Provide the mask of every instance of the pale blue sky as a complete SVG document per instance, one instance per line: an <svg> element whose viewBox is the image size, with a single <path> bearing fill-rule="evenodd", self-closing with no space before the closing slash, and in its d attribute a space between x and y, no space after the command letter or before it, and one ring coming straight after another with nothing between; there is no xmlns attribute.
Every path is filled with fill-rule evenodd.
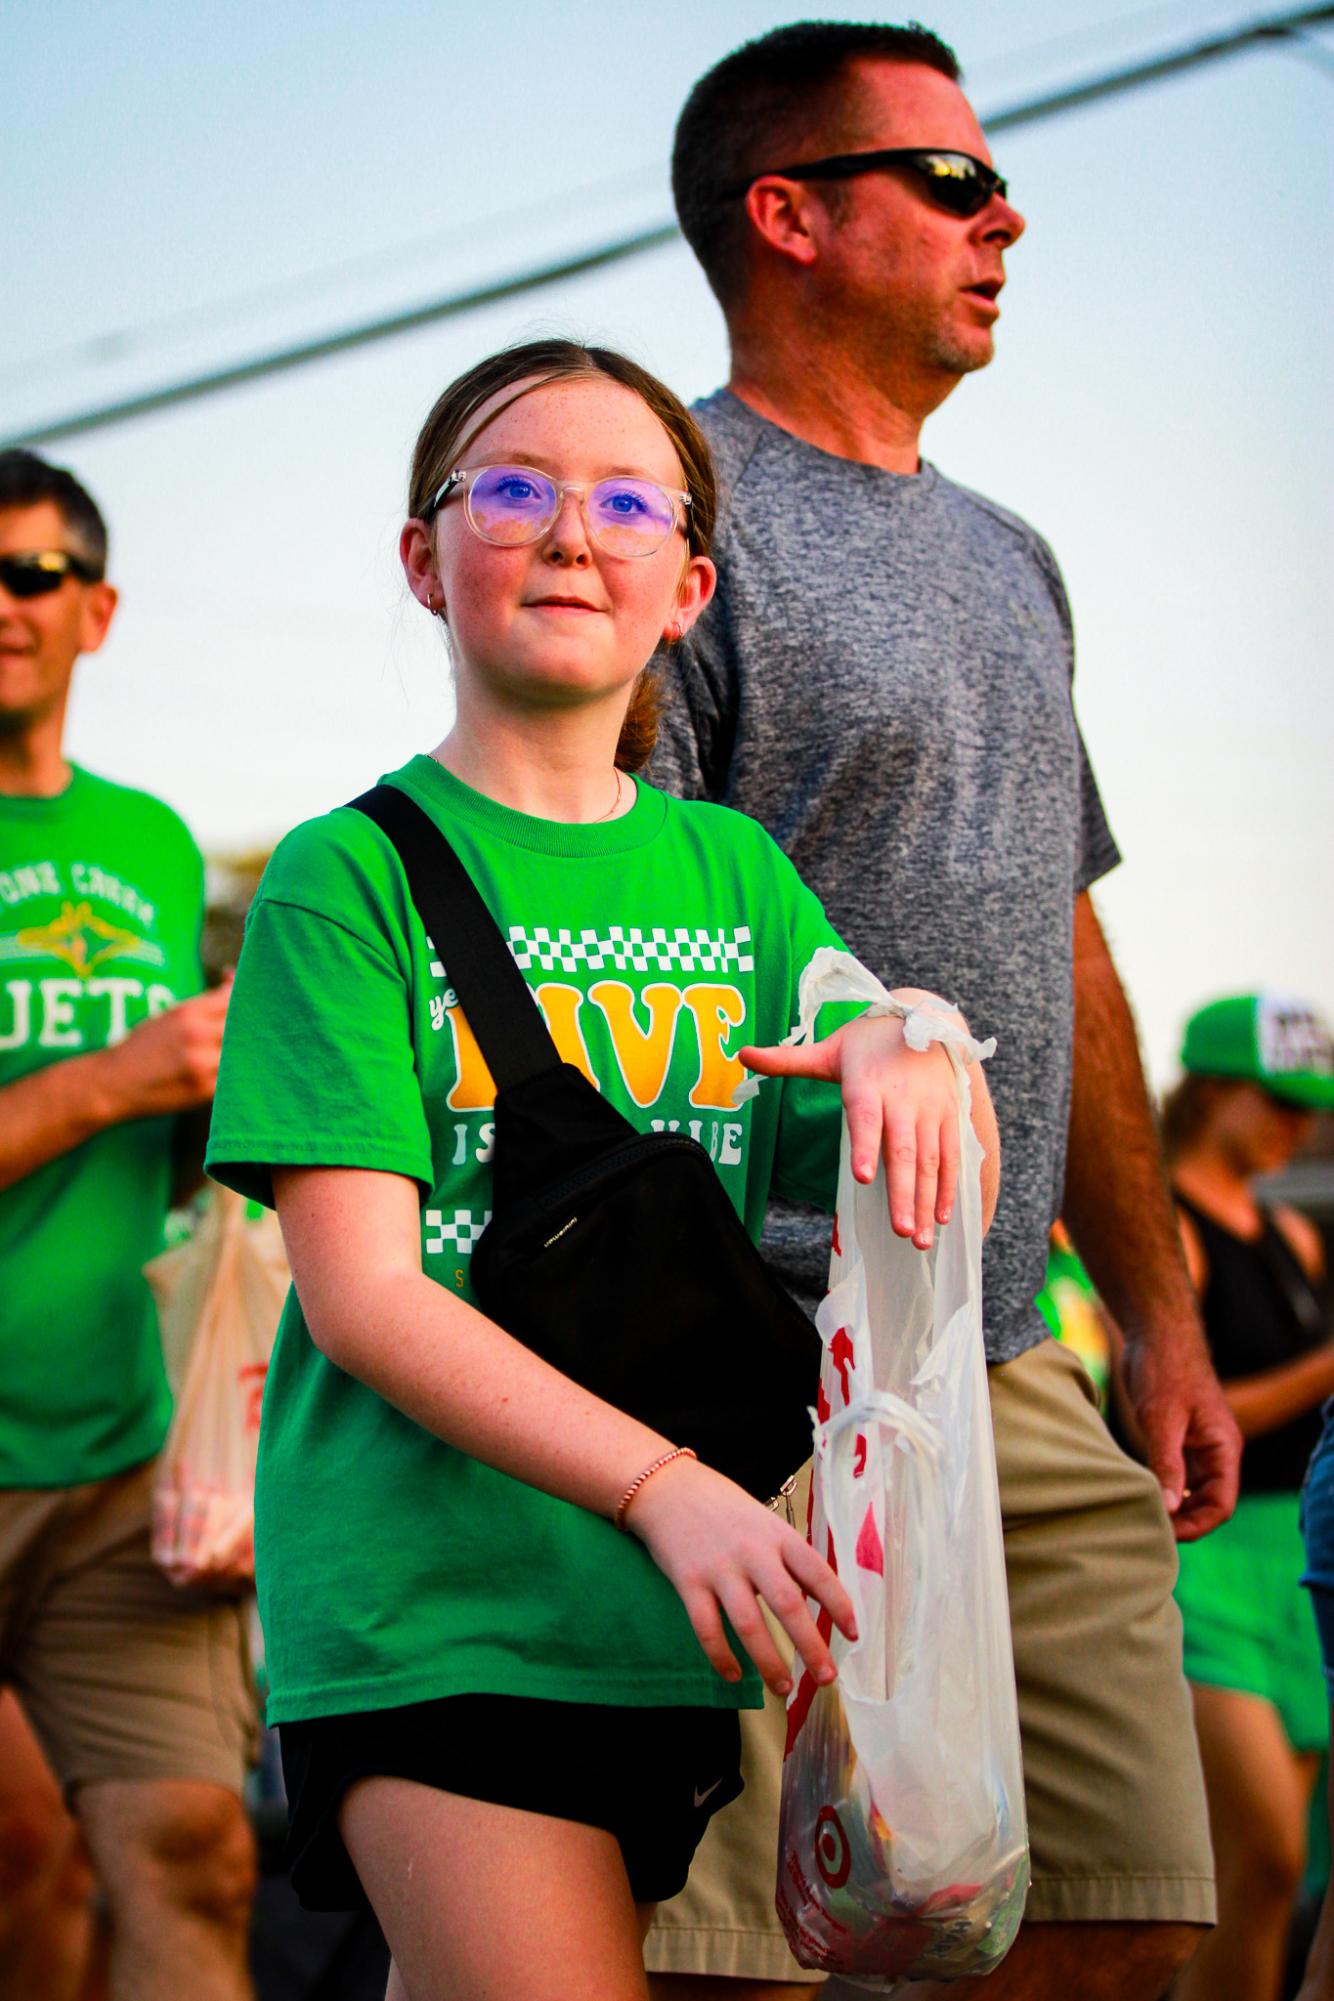
<svg viewBox="0 0 1334 2001"><path fill-rule="evenodd" d="M927 428L927 456L1030 518L1054 542L1072 592L1079 643L1078 706L1125 861L1100 898L1158 1076L1169 1074L1178 1021L1207 992L1266 981L1334 1003L1329 371L1333 69L1275 47L998 138L995 151L1030 230L1011 256L995 366L963 386ZM696 74L738 41L795 15L754 0L486 7L414 0L286 5L4 0L0 24L6 106L0 150L11 228L0 344L0 433L501 274L667 216L666 162L676 109ZM495 344L553 326L625 345L689 396L709 390L727 369L721 320L682 246L475 316L172 413L51 447L89 482L110 515L124 611L107 651L82 669L71 733L77 757L171 798L213 852L240 848L335 802L443 732L451 705L440 646L401 588L394 553L407 458L419 422L445 380ZM1116 0L942 0L927 17L957 48L982 112L1254 18L1255 9L1224 4L1118 5ZM879 18L879 8L843 3L844 18ZM142 330L113 353L104 336Z"/></svg>

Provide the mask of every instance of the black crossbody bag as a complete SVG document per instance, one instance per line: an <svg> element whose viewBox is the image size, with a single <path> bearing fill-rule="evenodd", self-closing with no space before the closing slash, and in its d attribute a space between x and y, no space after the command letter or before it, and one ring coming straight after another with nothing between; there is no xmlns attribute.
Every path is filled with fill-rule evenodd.
<svg viewBox="0 0 1334 2001"><path fill-rule="evenodd" d="M471 1275L477 1299L490 1317L557 1369L768 1501L810 1454L821 1345L815 1328L769 1271L728 1199L706 1150L687 1134L638 1132L556 1049L529 988L468 872L435 822L398 788L380 785L349 803L383 829L402 860L414 902L496 1082L493 1215L474 1248Z"/></svg>

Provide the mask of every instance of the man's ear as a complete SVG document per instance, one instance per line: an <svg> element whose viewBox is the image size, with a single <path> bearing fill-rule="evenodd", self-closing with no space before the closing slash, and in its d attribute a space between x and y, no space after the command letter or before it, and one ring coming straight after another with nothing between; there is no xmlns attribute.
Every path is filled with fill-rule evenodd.
<svg viewBox="0 0 1334 2001"><path fill-rule="evenodd" d="M80 653L93 653L100 649L106 639L118 602L118 592L112 585L103 580L84 587L79 646Z"/></svg>
<svg viewBox="0 0 1334 2001"><path fill-rule="evenodd" d="M812 199L805 185L777 176L762 176L749 187L745 199L746 212L753 226L768 248L776 254L802 266L808 266L816 260L818 249L812 227Z"/></svg>

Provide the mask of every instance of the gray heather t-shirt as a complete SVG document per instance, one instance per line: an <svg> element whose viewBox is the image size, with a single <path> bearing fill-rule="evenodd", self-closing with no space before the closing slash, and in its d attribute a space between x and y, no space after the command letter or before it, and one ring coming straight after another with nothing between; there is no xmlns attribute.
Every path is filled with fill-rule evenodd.
<svg viewBox="0 0 1334 2001"><path fill-rule="evenodd" d="M1062 1194L1072 1048L1073 899L1119 860L1071 707L1074 640L1059 568L1045 543L1023 522L927 466L907 477L831 456L762 419L726 390L696 406L717 460L725 503L715 546L719 594L676 657L677 680L649 775L671 791L721 802L757 817L787 852L851 948L890 985L924 986L961 1005L976 1035L998 1037L988 1072L1002 1135L1002 1190L983 1265L987 1359L1010 1360L1047 1332L1033 1302L1044 1276L1048 1233ZM766 1230L765 1251L790 1288L809 1303L825 1290L830 1237L826 1217L775 1204Z"/></svg>

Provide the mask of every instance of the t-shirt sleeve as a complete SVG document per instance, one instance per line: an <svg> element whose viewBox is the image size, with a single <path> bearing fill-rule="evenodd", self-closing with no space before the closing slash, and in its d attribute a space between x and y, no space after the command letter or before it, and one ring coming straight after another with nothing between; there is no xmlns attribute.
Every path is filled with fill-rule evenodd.
<svg viewBox="0 0 1334 2001"><path fill-rule="evenodd" d="M1080 895L1119 864L1121 856L1109 824L1083 737L1079 731L1078 741L1080 794L1079 842L1075 874L1075 893Z"/></svg>
<svg viewBox="0 0 1334 2001"><path fill-rule="evenodd" d="M1074 720L1078 754L1079 828L1074 877L1075 895L1081 894L1120 863L1121 857L1109 824L1077 716ZM1074 637L1072 613L1059 564L1047 542L1023 525L1065 630L1071 685L1074 677Z"/></svg>
<svg viewBox="0 0 1334 2001"><path fill-rule="evenodd" d="M678 797L726 803L737 716L734 650L730 647L726 609L716 599L681 645L666 661L663 671L665 703L653 755L645 775L654 784Z"/></svg>
<svg viewBox="0 0 1334 2001"><path fill-rule="evenodd" d="M430 1138L414 1060L409 984L389 939L372 936L372 928L262 892L250 915L229 1009L208 1151L207 1172L230 1187L272 1205L272 1165L356 1167L405 1175L429 1189L433 1180Z"/></svg>

